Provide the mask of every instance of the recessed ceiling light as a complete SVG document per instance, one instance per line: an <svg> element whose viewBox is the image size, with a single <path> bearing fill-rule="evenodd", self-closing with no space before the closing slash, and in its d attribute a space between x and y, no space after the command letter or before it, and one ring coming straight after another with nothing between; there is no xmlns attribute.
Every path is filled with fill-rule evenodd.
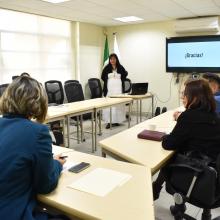
<svg viewBox="0 0 220 220"><path fill-rule="evenodd" d="M43 1L56 4L59 3L66 2L67 1L71 1L69 0L41 0Z"/></svg>
<svg viewBox="0 0 220 220"><path fill-rule="evenodd" d="M113 18L116 20L123 22L133 22L142 20L144 19L134 16L127 16L127 17Z"/></svg>

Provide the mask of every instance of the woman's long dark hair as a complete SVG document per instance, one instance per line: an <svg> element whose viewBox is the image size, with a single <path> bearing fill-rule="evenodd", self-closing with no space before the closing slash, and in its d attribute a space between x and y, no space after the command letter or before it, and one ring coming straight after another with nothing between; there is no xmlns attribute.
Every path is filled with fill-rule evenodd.
<svg viewBox="0 0 220 220"><path fill-rule="evenodd" d="M215 112L216 106L215 100L213 94L209 85L208 82L202 79L197 79L199 80L192 80L188 81L185 85L185 90L183 95L187 97L187 102L186 109L201 109L208 112Z"/></svg>
<svg viewBox="0 0 220 220"><path fill-rule="evenodd" d="M118 67L122 65L120 63L118 57L115 53L113 53L109 55L109 64L108 65L112 67L111 62L110 64L110 59L114 57L116 60L116 67L118 70Z"/></svg>

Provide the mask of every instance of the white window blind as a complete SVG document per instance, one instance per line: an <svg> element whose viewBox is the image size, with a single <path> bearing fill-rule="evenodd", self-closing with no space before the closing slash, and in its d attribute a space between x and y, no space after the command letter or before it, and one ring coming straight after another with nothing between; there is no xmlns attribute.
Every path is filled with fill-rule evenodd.
<svg viewBox="0 0 220 220"><path fill-rule="evenodd" d="M27 72L31 74L31 76L42 82L54 79L64 81L72 78L72 62L71 39L71 31L70 22L62 20L29 14L6 10L0 9L0 84L5 83L10 83L13 75L19 75L23 72Z"/></svg>

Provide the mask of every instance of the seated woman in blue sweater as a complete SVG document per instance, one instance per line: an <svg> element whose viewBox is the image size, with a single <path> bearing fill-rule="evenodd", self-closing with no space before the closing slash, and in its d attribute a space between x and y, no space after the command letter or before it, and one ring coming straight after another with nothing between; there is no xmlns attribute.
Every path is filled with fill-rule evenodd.
<svg viewBox="0 0 220 220"><path fill-rule="evenodd" d="M162 141L162 147L167 150L174 150L181 153L194 152L196 155L201 153L210 157L215 161L220 151L220 120L217 115L215 111L216 109L216 105L213 94L209 85L207 81L202 79L189 81L185 84L185 89L182 96L183 104L186 110L179 115L176 125L172 131L169 135L165 135ZM161 170L157 179L153 184L153 189L154 199L158 199L160 191L165 180L164 172L166 172L166 167L161 169Z"/></svg>
<svg viewBox="0 0 220 220"><path fill-rule="evenodd" d="M0 219L9 220L21 220L48 219L47 213L41 213L36 211L36 196L38 193L45 194L51 192L56 188L62 167L65 162L57 156L53 158L51 140L50 134L46 125L41 124L45 119L47 112L47 98L41 84L34 79L27 76L20 76L13 81L8 87L0 99L0 112L3 116L0 120L0 165L1 169L0 176ZM30 120L35 119L35 121Z"/></svg>

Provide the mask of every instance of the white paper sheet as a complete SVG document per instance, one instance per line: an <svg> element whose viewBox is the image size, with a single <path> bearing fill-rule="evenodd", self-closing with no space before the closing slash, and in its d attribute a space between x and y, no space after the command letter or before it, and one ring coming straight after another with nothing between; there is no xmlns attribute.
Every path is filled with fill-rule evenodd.
<svg viewBox="0 0 220 220"><path fill-rule="evenodd" d="M131 178L132 176L128 174L108 169L100 168L98 168L88 173L77 180L67 187L75 188L74 189L82 191L99 196L105 196L118 186L121 186Z"/></svg>
<svg viewBox="0 0 220 220"><path fill-rule="evenodd" d="M57 146L55 145L53 145L52 148L52 153L55 155L62 154L63 155L67 155L68 157L68 153L70 153L74 151L74 150L69 148Z"/></svg>

